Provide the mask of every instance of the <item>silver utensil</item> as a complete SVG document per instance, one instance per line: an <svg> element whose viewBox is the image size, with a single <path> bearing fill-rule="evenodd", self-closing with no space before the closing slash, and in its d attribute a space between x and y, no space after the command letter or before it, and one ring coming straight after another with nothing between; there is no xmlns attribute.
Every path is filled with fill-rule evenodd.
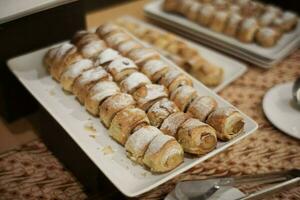
<svg viewBox="0 0 300 200"><path fill-rule="evenodd" d="M220 178L211 179L203 180L183 181L178 183L175 188L175 194L177 199L184 200L203 200L207 199L211 196L222 187L227 186L232 186L240 184L250 183L262 184L284 182L274 186L246 196L240 199L248 200L251 199L257 199L274 192L281 190L282 188L291 187L300 183L300 170L290 170L288 171L272 173L257 175L250 175L238 177Z"/></svg>
<svg viewBox="0 0 300 200"><path fill-rule="evenodd" d="M292 91L293 95L293 99L295 103L299 108L300 106L300 77L294 82Z"/></svg>

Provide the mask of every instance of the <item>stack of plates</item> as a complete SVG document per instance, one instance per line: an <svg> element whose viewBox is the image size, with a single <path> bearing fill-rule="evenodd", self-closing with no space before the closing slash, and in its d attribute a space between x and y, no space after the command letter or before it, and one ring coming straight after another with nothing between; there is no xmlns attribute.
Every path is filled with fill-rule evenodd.
<svg viewBox="0 0 300 200"><path fill-rule="evenodd" d="M300 22L299 20L297 28L293 31L284 35L278 42L274 47L266 48L258 45L254 43L250 44L242 43L235 39L213 31L207 28L201 26L196 23L189 20L179 15L173 13L169 13L162 10L163 0L157 0L147 4L144 8L145 12L147 16L161 23L166 27L193 40L200 42L204 44L212 47L224 52L235 56L259 66L266 68L270 68L277 63L290 54L290 53L298 48L300 41Z"/></svg>

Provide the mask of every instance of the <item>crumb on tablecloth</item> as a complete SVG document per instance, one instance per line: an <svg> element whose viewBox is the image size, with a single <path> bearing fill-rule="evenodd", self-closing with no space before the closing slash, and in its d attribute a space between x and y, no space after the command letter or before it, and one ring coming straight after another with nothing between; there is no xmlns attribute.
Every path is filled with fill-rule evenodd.
<svg viewBox="0 0 300 200"><path fill-rule="evenodd" d="M102 153L103 151L104 155L108 155L114 153L114 151L110 145L106 146L102 148Z"/></svg>

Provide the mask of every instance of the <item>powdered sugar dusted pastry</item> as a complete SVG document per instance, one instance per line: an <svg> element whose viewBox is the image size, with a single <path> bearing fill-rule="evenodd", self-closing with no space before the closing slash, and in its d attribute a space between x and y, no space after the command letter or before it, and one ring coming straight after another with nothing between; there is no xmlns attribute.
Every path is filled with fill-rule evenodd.
<svg viewBox="0 0 300 200"><path fill-rule="evenodd" d="M117 32L120 30L120 27L112 23L108 22L109 23L105 23L99 26L96 30L96 35L97 33L99 37L102 38L106 37L107 35L112 33Z"/></svg>
<svg viewBox="0 0 300 200"><path fill-rule="evenodd" d="M110 48L108 48L106 49L99 54L95 60L95 64L96 66L101 65L101 66L105 67L112 61L120 57L121 57L121 56L118 51L116 51Z"/></svg>
<svg viewBox="0 0 300 200"><path fill-rule="evenodd" d="M125 144L130 134L134 131L135 131L136 127L140 127L140 129L142 125L144 126L149 124L149 121L146 114L143 110L136 108L127 107L116 114L112 120L109 130L109 132L110 136L118 142L123 145Z"/></svg>
<svg viewBox="0 0 300 200"><path fill-rule="evenodd" d="M163 9L166 11L174 11L180 6L181 2L181 0L165 0L163 4Z"/></svg>
<svg viewBox="0 0 300 200"><path fill-rule="evenodd" d="M82 59L70 65L62 74L60 80L60 84L62 85L63 89L70 92L72 91L72 87L76 78L77 78L85 71L93 67L93 63L91 60L87 59Z"/></svg>
<svg viewBox="0 0 300 200"><path fill-rule="evenodd" d="M111 121L115 115L115 114L124 109L128 107L134 108L135 102L132 96L128 94L124 93L119 93L117 94L112 96L106 99L101 105L99 111L99 115L101 120L105 126L106 127L108 128L110 126L111 122Z"/></svg>
<svg viewBox="0 0 300 200"><path fill-rule="evenodd" d="M185 112L190 103L195 99L198 95L197 91L192 87L188 85L185 85L178 88L171 93L170 98L178 107L181 111Z"/></svg>
<svg viewBox="0 0 300 200"><path fill-rule="evenodd" d="M160 127L163 121L171 114L177 112L179 112L179 110L175 103L174 102L167 99L168 98L164 98L158 101L150 107L147 113L147 115L149 119L151 125L156 127Z"/></svg>
<svg viewBox="0 0 300 200"><path fill-rule="evenodd" d="M119 44L117 48L121 53L121 54L125 56L129 54L127 53L130 53L132 50L137 49L142 47L143 46L134 40L129 40L127 41L126 41L122 43Z"/></svg>
<svg viewBox="0 0 300 200"><path fill-rule="evenodd" d="M210 28L215 31L218 32L222 32L224 30L228 17L228 13L224 11L220 11L216 12L211 23L210 24Z"/></svg>
<svg viewBox="0 0 300 200"><path fill-rule="evenodd" d="M240 113L233 108L229 107L221 107L223 108L218 108L213 112L210 114L206 122L208 124L214 128L217 132L217 135L218 139L226 141L229 140L238 135L244 130L244 127L245 123L243 117Z"/></svg>
<svg viewBox="0 0 300 200"><path fill-rule="evenodd" d="M93 40L95 41L91 41L82 46L79 50L81 54L82 54L84 58L91 58L91 59L96 57L100 52L107 48L105 43L101 40Z"/></svg>
<svg viewBox="0 0 300 200"><path fill-rule="evenodd" d="M127 154L130 159L140 164L143 164L142 160L147 149L152 140L158 135L162 135L163 134L160 130L155 127L151 126L144 126L135 132L131 135L129 137L125 145L125 148L128 154Z"/></svg>
<svg viewBox="0 0 300 200"><path fill-rule="evenodd" d="M188 13L190 8L193 6L194 1L192 0L183 0L185 1L181 1L180 5L177 9L177 13L178 12L183 15L186 16L187 16Z"/></svg>
<svg viewBox="0 0 300 200"><path fill-rule="evenodd" d="M223 80L223 69L210 63L205 60L204 59L203 65L202 63L201 67L193 66L192 67L190 71L191 74L196 78L206 85L209 86L215 86L220 84Z"/></svg>
<svg viewBox="0 0 300 200"><path fill-rule="evenodd" d="M189 77L178 70L173 68L172 68L161 78L160 83L162 84L166 87L167 87L170 92L172 92L177 88L183 85L188 85L192 86L193 85L192 81Z"/></svg>
<svg viewBox="0 0 300 200"><path fill-rule="evenodd" d="M200 10L198 17L198 20L197 20L200 24L204 26L208 26L211 22L213 19L213 17L215 13L215 9L212 5L208 4L204 4Z"/></svg>
<svg viewBox="0 0 300 200"><path fill-rule="evenodd" d="M79 49L83 46L91 42L99 40L99 37L94 33L87 31L80 31L76 33L72 40L72 43L78 47Z"/></svg>
<svg viewBox="0 0 300 200"><path fill-rule="evenodd" d="M148 77L143 74L139 72L134 72L131 74L120 83L121 91L124 92L132 94L132 93L140 87L147 84L151 84L151 82Z"/></svg>
<svg viewBox="0 0 300 200"><path fill-rule="evenodd" d="M217 140L216 131L210 126L194 118L190 118L184 122L178 130L177 139L181 146L183 147L184 151L192 154L201 155L205 154L211 151L215 148L217 144Z"/></svg>
<svg viewBox="0 0 300 200"><path fill-rule="evenodd" d="M195 98L189 106L187 110L187 113L191 114L193 117L198 119L201 121L205 122L205 121L211 112L212 112L216 109L218 105L215 99L209 96L200 96L196 98Z"/></svg>
<svg viewBox="0 0 300 200"><path fill-rule="evenodd" d="M288 11L287 11L283 13L282 18L283 22L283 26L282 27L284 31L289 31L293 29L297 24L298 22L298 18L296 14L292 12Z"/></svg>
<svg viewBox="0 0 300 200"><path fill-rule="evenodd" d="M161 131L165 134L170 135L176 138L177 138L177 132L179 128L186 120L190 118L190 115L182 112L175 112L167 117L163 122L160 128Z"/></svg>
<svg viewBox="0 0 300 200"><path fill-rule="evenodd" d="M133 96L137 103L137 106L142 109L146 111L156 102L163 98L169 97L168 96L168 92L166 88L164 86L155 84L147 84L143 86L142 86L136 90L133 94Z"/></svg>
<svg viewBox="0 0 300 200"><path fill-rule="evenodd" d="M237 36L239 40L243 42L248 43L252 42L257 31L259 26L255 18L247 18L241 22L241 26L239 32Z"/></svg>
<svg viewBox="0 0 300 200"><path fill-rule="evenodd" d="M199 2L195 2L195 0L189 8L188 12L186 14L187 18L193 21L197 21L198 15L200 10L202 6L203 5Z"/></svg>
<svg viewBox="0 0 300 200"><path fill-rule="evenodd" d="M132 59L137 65L142 65L149 60L154 59L159 59L160 57L160 56L154 49L150 48L140 48L132 51L128 54L128 57Z"/></svg>
<svg viewBox="0 0 300 200"><path fill-rule="evenodd" d="M171 170L175 168L180 164L183 162L184 154L183 150L179 143L172 137L167 135L161 134L159 134L152 140L146 151L144 155L143 162L152 172L166 172Z"/></svg>
<svg viewBox="0 0 300 200"><path fill-rule="evenodd" d="M85 71L76 79L72 89L72 92L77 96L78 100L82 103L84 103L86 97L91 87L95 85L98 81L107 80L112 80L112 78L103 68L99 66L100 67L92 68L90 69Z"/></svg>
<svg viewBox="0 0 300 200"><path fill-rule="evenodd" d="M277 42L280 36L280 34L274 29L267 27L261 27L256 34L255 40L256 38L256 40L261 46L268 47L274 46Z"/></svg>
<svg viewBox="0 0 300 200"><path fill-rule="evenodd" d="M93 34L92 32L85 30L79 30L81 31L77 31L74 35L71 41L71 43L72 43L76 45L78 42L79 41L84 37L87 35L92 34Z"/></svg>
<svg viewBox="0 0 300 200"><path fill-rule="evenodd" d="M92 114L96 116L99 114L99 105L107 98L120 92L120 90L116 83L111 81L101 81L97 83L89 90L88 94L85 99L85 106L88 111Z"/></svg>
<svg viewBox="0 0 300 200"><path fill-rule="evenodd" d="M238 30L239 25L242 20L242 17L237 13L232 13L228 18L227 23L224 30L224 34L229 35L227 36L235 37L236 34Z"/></svg>
<svg viewBox="0 0 300 200"><path fill-rule="evenodd" d="M119 57L119 58L114 59L107 67L108 72L111 73L115 81L119 82L120 81L121 81L130 75L138 70L138 68L135 63L131 60L127 58L123 57Z"/></svg>
<svg viewBox="0 0 300 200"><path fill-rule="evenodd" d="M119 31L121 32L118 32L111 34L106 37L105 36L105 40L109 46L115 48L122 43L128 41L132 39L127 33L123 32Z"/></svg>
<svg viewBox="0 0 300 200"><path fill-rule="evenodd" d="M153 59L148 61L143 65L141 69L142 73L144 73L151 81L155 82L159 81L162 77L163 76L167 73L169 68L168 64L163 61L164 60L158 59Z"/></svg>
<svg viewBox="0 0 300 200"><path fill-rule="evenodd" d="M262 26L268 26L273 22L277 15L275 14L277 13L271 12L265 12L264 14L260 16L258 21L261 27Z"/></svg>
<svg viewBox="0 0 300 200"><path fill-rule="evenodd" d="M77 51L77 49L74 45L67 43L66 43L59 46L49 50L47 54L45 56L44 61L46 64L50 73L55 80L59 81L60 79L61 74L66 70L68 66L77 61L83 58L81 56Z"/></svg>

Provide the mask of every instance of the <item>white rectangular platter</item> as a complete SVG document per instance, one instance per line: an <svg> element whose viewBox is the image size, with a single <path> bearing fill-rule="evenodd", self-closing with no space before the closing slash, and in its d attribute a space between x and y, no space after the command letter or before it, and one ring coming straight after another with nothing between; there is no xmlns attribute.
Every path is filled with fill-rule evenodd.
<svg viewBox="0 0 300 200"><path fill-rule="evenodd" d="M150 15L155 16L159 19L163 19L167 21L174 24L177 28L187 33L195 35L206 39L218 44L235 49L238 49L262 58L272 60L282 56L285 57L286 55L286 50L290 43L299 43L300 39L299 35L300 33L300 20L296 29L290 33L286 34L279 40L278 44L273 47L269 48L265 48L260 46L256 44L245 44L240 42L235 39L213 31L199 25L198 24L178 15L171 13L164 12L161 7L162 7L163 0L155 0L148 4L144 8L145 12Z"/></svg>
<svg viewBox="0 0 300 200"><path fill-rule="evenodd" d="M180 40L184 41L184 42L198 51L200 55L201 55L205 58L210 62L219 67L223 69L224 73L224 78L222 82L218 86L211 88L213 90L217 92L221 90L233 81L235 80L247 71L247 66L243 63L237 61L233 59L219 53L213 50L196 43L180 37L181 36L177 36ZM130 16L122 16L121 19L125 19L125 20L134 22L148 28L152 29L165 33L166 31L158 27L142 21Z"/></svg>
<svg viewBox="0 0 300 200"><path fill-rule="evenodd" d="M148 171L139 165L134 164L126 156L124 148L122 147L109 137L107 131L97 118L90 115L85 111L84 107L80 105L74 96L66 94L61 88L59 84L53 80L45 69L42 62L43 56L49 47L8 60L8 66L17 78L27 89L64 129L70 136L95 164L120 191L127 196L133 197L148 191L169 180L183 172L224 150L238 141L254 132L257 128L257 123L243 113L246 122L245 131L239 136L228 142L219 142L216 149L206 155L196 158L185 158L184 163L175 169L167 173L161 174L153 174ZM215 98L218 102L220 106L231 106L230 104L215 93L194 79L193 79L195 87L202 95L209 95ZM165 59L172 67L178 67ZM84 165L84 163L79 163L79 165Z"/></svg>

